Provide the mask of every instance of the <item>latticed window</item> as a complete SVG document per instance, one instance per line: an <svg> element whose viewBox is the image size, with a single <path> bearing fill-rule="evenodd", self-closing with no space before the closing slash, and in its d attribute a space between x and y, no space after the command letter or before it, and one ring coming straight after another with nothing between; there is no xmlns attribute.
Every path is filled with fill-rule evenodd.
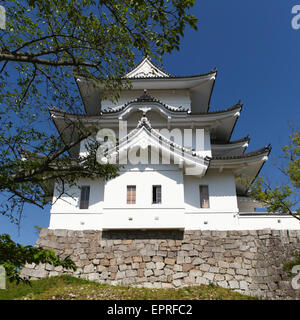
<svg viewBox="0 0 300 320"><path fill-rule="evenodd" d="M208 185L201 185L199 186L200 194L200 207L203 208L208 208L210 207L209 202L209 194Z"/></svg>
<svg viewBox="0 0 300 320"><path fill-rule="evenodd" d="M80 204L80 209L88 209L89 207L90 188L90 186L83 186L81 187Z"/></svg>
<svg viewBox="0 0 300 320"><path fill-rule="evenodd" d="M136 204L136 186L130 185L132 186L127 186L127 204Z"/></svg>
<svg viewBox="0 0 300 320"><path fill-rule="evenodd" d="M161 186L159 185L155 185L153 186L152 187L152 203L155 204L161 203Z"/></svg>

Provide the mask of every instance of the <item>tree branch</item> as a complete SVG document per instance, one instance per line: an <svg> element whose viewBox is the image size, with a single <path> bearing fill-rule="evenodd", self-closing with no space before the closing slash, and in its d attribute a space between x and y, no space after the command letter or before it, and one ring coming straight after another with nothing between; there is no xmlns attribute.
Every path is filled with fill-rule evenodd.
<svg viewBox="0 0 300 320"><path fill-rule="evenodd" d="M99 65L99 63L92 63L84 61L81 61L77 59L75 62L62 59L56 61L48 59L41 59L34 57L34 54L24 53L20 54L8 53L0 53L0 61L8 61L21 62L35 64L53 66L57 67L66 66L80 66L92 68L97 68Z"/></svg>

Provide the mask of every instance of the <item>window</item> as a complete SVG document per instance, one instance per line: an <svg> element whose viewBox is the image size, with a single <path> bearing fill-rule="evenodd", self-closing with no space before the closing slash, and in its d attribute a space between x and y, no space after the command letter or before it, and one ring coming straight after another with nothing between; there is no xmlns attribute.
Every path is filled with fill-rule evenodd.
<svg viewBox="0 0 300 320"><path fill-rule="evenodd" d="M81 187L80 204L80 209L88 209L89 207L89 202L90 190L90 186L83 186Z"/></svg>
<svg viewBox="0 0 300 320"><path fill-rule="evenodd" d="M136 204L136 186L130 185L132 186L127 186L127 204Z"/></svg>
<svg viewBox="0 0 300 320"><path fill-rule="evenodd" d="M159 185L155 185L153 186L152 187L152 203L155 204L161 203L161 186Z"/></svg>
<svg viewBox="0 0 300 320"><path fill-rule="evenodd" d="M200 192L200 207L203 208L209 208L209 196L208 185L201 185L199 186Z"/></svg>

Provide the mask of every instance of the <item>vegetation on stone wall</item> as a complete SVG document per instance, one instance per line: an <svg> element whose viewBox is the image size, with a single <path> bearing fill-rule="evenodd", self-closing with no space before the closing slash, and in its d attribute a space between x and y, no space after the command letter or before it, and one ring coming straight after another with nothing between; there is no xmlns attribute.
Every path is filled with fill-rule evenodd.
<svg viewBox="0 0 300 320"><path fill-rule="evenodd" d="M291 270L292 270L294 266L300 265L300 250L296 251L291 255L295 258L289 261L284 263L283 266L283 270L288 272L291 277L292 275Z"/></svg>
<svg viewBox="0 0 300 320"><path fill-rule="evenodd" d="M76 266L69 256L62 260L57 256L53 250L45 250L41 247L25 246L16 243L12 240L8 234L0 235L0 265L4 266L8 280L11 282L15 280L18 284L20 281L28 283L25 277L20 277L20 272L22 268L27 263L31 264L32 263L38 264L41 263L48 263L55 266L61 266L68 269L76 270Z"/></svg>

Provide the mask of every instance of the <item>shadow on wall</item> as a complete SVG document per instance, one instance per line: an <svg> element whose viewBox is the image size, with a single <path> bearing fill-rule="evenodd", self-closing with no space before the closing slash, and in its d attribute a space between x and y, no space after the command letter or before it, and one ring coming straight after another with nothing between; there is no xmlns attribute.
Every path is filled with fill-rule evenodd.
<svg viewBox="0 0 300 320"><path fill-rule="evenodd" d="M184 231L178 230L144 230L146 231L140 230L109 230L107 231L103 231L102 234L102 238L105 239L122 239L120 240L128 239L132 240L141 239L166 239L179 240L183 240L184 236Z"/></svg>

